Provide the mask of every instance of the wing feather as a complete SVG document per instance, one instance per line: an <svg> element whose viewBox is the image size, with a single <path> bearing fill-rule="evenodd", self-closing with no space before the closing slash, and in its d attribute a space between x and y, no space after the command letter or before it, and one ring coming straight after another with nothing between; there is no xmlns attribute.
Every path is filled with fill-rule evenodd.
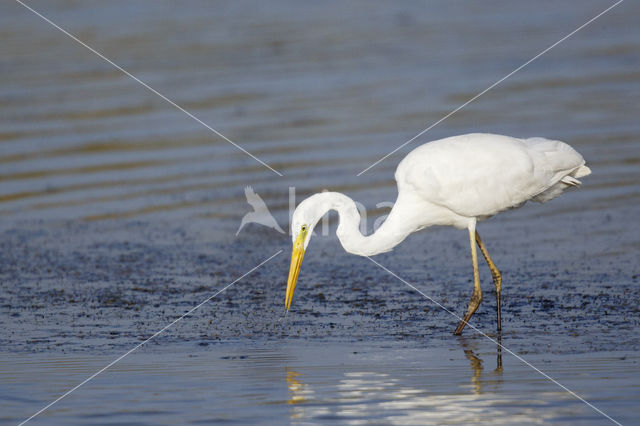
<svg viewBox="0 0 640 426"><path fill-rule="evenodd" d="M521 139L498 135L484 134L469 134L431 142L414 149L400 164L396 172L399 191L413 191L426 201L446 208L460 215L470 217L487 217L504 210L517 207L547 190L565 178L585 167L582 156L565 143L541 138Z"/></svg>

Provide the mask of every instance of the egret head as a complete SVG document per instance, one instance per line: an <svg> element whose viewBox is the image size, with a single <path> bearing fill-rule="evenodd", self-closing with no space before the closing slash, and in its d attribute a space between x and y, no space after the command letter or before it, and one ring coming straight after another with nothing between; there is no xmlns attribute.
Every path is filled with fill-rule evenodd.
<svg viewBox="0 0 640 426"><path fill-rule="evenodd" d="M291 262L287 285L285 304L285 309L288 311L291 305L292 299L301 265L305 252L310 240L314 228L322 216L327 212L329 207L326 201L325 193L320 194L316 194L306 199L298 205L292 217L292 224L291 231L293 243L292 257Z"/></svg>

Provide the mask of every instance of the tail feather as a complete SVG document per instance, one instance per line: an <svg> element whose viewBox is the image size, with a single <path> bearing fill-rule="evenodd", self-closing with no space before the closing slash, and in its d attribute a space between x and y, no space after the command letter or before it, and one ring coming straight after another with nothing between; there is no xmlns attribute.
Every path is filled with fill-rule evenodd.
<svg viewBox="0 0 640 426"><path fill-rule="evenodd" d="M568 185L574 186L578 186L582 183L579 180L569 175L562 178L561 181L562 182Z"/></svg>
<svg viewBox="0 0 640 426"><path fill-rule="evenodd" d="M591 172L590 168L585 165L583 165L574 173L574 177L577 178L583 177L588 175L592 173Z"/></svg>

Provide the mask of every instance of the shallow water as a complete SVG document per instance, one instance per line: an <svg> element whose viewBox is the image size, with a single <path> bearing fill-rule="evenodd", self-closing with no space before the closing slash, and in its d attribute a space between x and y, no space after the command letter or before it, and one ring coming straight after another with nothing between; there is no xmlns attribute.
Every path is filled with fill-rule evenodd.
<svg viewBox="0 0 640 426"><path fill-rule="evenodd" d="M170 2L74 2L61 0L29 4L284 174L280 177L154 95L16 3L2 2L0 15L0 422L17 423L281 249L283 253L34 420L46 423L167 423L227 421L312 422L535 422L600 423L608 420L505 352L502 372L496 372L496 345L467 329L462 339L450 336L457 320L364 258L343 255L336 237L315 236L306 256L291 313L282 317L290 237L252 223L236 235L242 216L250 210L243 187L252 186L286 230L293 186L296 201L325 188L344 192L374 211L377 203L395 200L394 168L402 156L421 142L467 132L491 132L522 136L545 136L566 141L582 153L593 171L581 188L545 205L529 205L480 224L480 231L503 275L503 343L622 423L638 418L639 288L640 130L636 105L640 95L638 4L625 2L360 177L357 173L612 4L604 1L469 4L464 2L406 3L327 3L304 6L294 2L208 4L195 1L180 9ZM453 312L462 313L472 289L466 234L439 227L409 238L393 252L374 258ZM473 321L491 337L495 328L495 301L488 271L482 270L485 299ZM385 209L382 205L367 222L368 230Z"/></svg>
<svg viewBox="0 0 640 426"><path fill-rule="evenodd" d="M144 349L123 361L106 374L89 383L50 410L45 421L69 424L168 423L266 422L270 423L361 422L414 424L433 423L486 423L497 424L563 422L599 425L604 417L512 357L506 357L499 365L495 348L482 339L461 339L435 348L392 344L380 346L363 343L336 344L284 341L213 345L202 349L189 345ZM627 374L638 367L638 354L612 352L605 354L583 354L576 356L541 355L529 357L529 361L539 365L549 374L606 411L619 414L618 421L631 423L639 416L637 382ZM0 370L2 408L4 420L17 419L32 407L52 399L110 361L106 355L38 355L30 357L10 356L11 368ZM615 386L593 387L595 381L615 382Z"/></svg>

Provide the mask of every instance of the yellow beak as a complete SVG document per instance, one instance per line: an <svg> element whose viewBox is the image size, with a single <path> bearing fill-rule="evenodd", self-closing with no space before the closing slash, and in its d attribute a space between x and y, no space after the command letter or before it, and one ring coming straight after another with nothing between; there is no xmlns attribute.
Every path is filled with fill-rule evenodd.
<svg viewBox="0 0 640 426"><path fill-rule="evenodd" d="M286 291L285 306L287 312L290 308L292 299L305 251L304 247L304 243L307 231L303 229L299 234L296 240L293 244L292 256Z"/></svg>

